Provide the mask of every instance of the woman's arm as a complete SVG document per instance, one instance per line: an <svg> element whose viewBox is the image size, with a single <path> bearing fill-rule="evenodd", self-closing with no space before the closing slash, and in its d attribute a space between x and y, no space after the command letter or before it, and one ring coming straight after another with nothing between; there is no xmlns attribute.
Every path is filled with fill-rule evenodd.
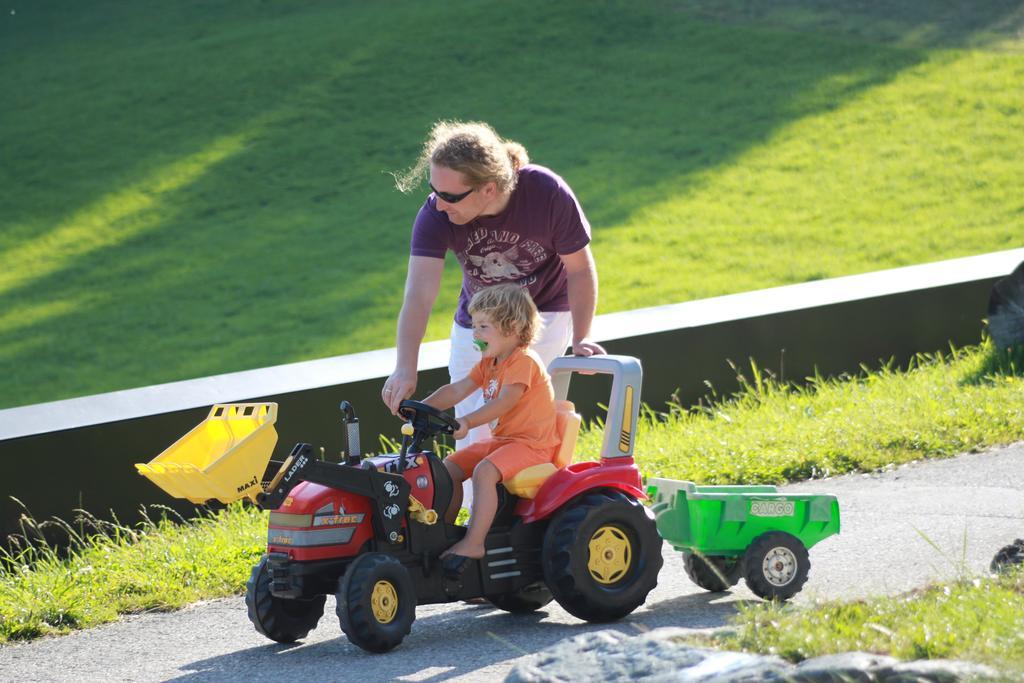
<svg viewBox="0 0 1024 683"><path fill-rule="evenodd" d="M574 355L587 356L606 353L605 349L589 339L597 303L598 287L596 268L589 245L582 249L560 257L566 270L569 305L573 324L573 338L572 343Z"/></svg>
<svg viewBox="0 0 1024 683"><path fill-rule="evenodd" d="M419 256L410 256L403 304L398 320L396 340L397 358L395 369L388 378L382 390L382 399L394 415L396 414L399 403L413 394L417 383L418 355L432 308L438 294L444 267L444 259Z"/></svg>

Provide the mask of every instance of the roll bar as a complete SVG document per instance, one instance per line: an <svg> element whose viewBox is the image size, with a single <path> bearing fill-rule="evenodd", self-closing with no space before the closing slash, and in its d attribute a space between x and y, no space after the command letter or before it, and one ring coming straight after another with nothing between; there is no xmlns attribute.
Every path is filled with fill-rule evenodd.
<svg viewBox="0 0 1024 683"><path fill-rule="evenodd" d="M556 400L566 400L572 372L587 374L609 374L613 376L601 453L601 458L632 457L634 448L636 428L639 413L642 378L642 369L639 359L621 355L598 355L589 357L577 356L563 356L555 359L548 368L553 384Z"/></svg>

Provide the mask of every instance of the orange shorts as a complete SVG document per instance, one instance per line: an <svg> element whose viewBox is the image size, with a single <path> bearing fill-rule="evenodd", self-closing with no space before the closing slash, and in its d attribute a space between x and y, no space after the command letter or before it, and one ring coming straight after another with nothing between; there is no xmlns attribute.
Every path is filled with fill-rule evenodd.
<svg viewBox="0 0 1024 683"><path fill-rule="evenodd" d="M506 481L528 467L553 461L557 446L543 449L535 449L521 442L490 438L474 443L451 454L447 459L453 462L461 469L467 479L471 477L473 471L478 464L485 459L495 466L501 474L502 481Z"/></svg>

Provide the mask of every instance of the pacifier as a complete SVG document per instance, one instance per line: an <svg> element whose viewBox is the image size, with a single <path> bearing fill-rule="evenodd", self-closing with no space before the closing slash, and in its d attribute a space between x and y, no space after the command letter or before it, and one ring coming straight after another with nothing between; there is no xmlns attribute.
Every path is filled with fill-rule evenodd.
<svg viewBox="0 0 1024 683"><path fill-rule="evenodd" d="M488 347L488 343L482 340L474 339L472 344L481 352L485 351Z"/></svg>

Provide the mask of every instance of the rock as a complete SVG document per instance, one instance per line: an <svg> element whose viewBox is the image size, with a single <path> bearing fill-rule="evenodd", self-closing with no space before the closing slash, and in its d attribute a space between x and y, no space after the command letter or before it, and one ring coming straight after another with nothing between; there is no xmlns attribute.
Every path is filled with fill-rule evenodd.
<svg viewBox="0 0 1024 683"><path fill-rule="evenodd" d="M597 680L611 681L620 680L656 680L657 675L673 673L700 663L706 657L695 649L685 648L674 642L686 630L677 628L663 628L635 637L629 637L619 631L605 630L580 635L562 642L537 654L531 661L516 666L505 680L515 683L556 683L564 681Z"/></svg>
<svg viewBox="0 0 1024 683"><path fill-rule="evenodd" d="M990 570L994 573L998 574L1003 572L1010 571L1017 566L1024 563L1024 539L1016 539L1013 543L1003 547L996 554L990 564Z"/></svg>
<svg viewBox="0 0 1024 683"><path fill-rule="evenodd" d="M891 657L863 652L850 652L813 658L794 666L777 657L685 646L680 640L694 634L693 630L666 626L632 638L617 630L604 630L579 635L550 647L515 667L505 680L510 683L565 683L579 681L639 681L646 683L693 682L740 683L760 681L781 681L807 683L843 683L857 681L881 681L887 683L976 680L999 680L999 673L987 666L967 662L946 660L922 660L903 662Z"/></svg>
<svg viewBox="0 0 1024 683"><path fill-rule="evenodd" d="M572 681L643 681L647 683L666 681L757 681L781 679L792 667L779 658L683 646L677 640L694 632L686 629L665 627L631 638L617 631L607 630L580 635L538 653L532 660L516 666L505 680L511 683L558 683Z"/></svg>
<svg viewBox="0 0 1024 683"><path fill-rule="evenodd" d="M793 667L778 657L770 657L726 651L700 650L706 655L699 664L674 673L672 678L664 680L703 682L742 683L754 683L760 681L777 681L788 680Z"/></svg>
<svg viewBox="0 0 1024 683"><path fill-rule="evenodd" d="M988 310L988 329L995 348L1001 350L1016 345L1024 343L1024 263L1020 263L1011 274L997 281L994 285L990 295Z"/></svg>
<svg viewBox="0 0 1024 683"><path fill-rule="evenodd" d="M997 671L985 665L955 660L916 660L907 662L902 662L876 670L877 680L883 683L916 683L920 681L943 683L961 681L989 681L1006 680Z"/></svg>
<svg viewBox="0 0 1024 683"><path fill-rule="evenodd" d="M862 652L848 652L821 656L806 660L796 666L794 674L798 681L810 683L848 683L877 680L870 671L885 667L890 667L898 664L899 660L888 656Z"/></svg>

